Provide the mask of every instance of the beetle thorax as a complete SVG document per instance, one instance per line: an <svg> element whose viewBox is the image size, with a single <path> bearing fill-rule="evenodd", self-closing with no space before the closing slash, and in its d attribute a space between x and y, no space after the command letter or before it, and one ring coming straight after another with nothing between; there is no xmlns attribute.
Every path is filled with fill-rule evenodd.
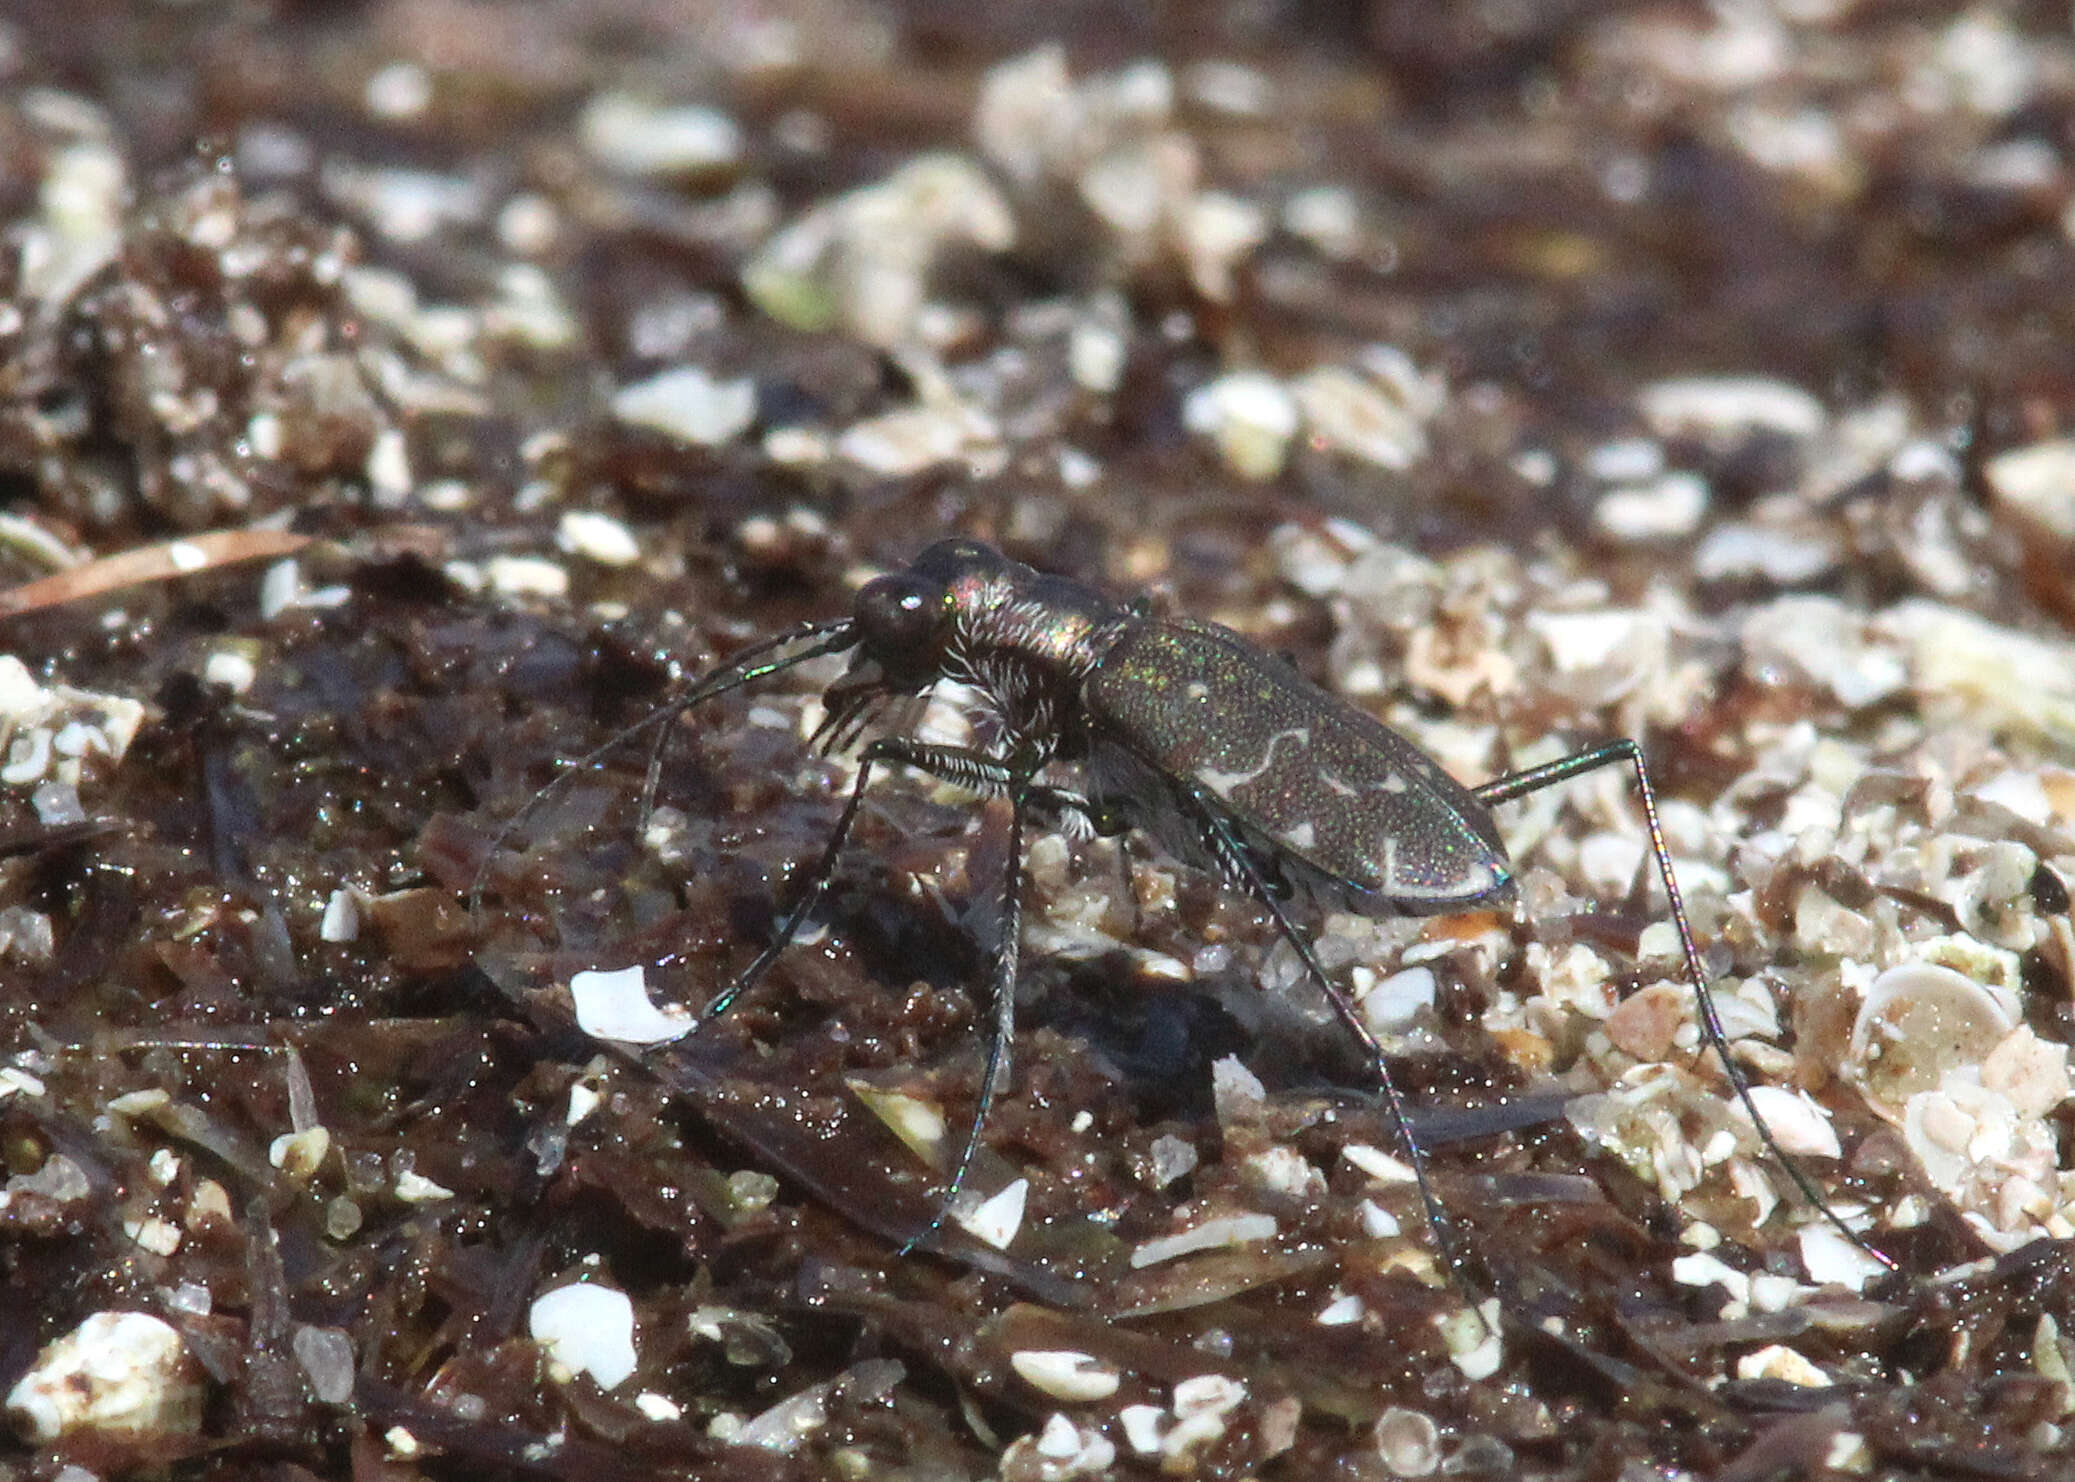
<svg viewBox="0 0 2075 1482"><path fill-rule="evenodd" d="M971 573L953 583L954 625L944 677L970 685L997 714L1007 735L1049 754L1080 729L1081 687L1131 622L1129 616L1088 587L1007 561L998 570Z"/></svg>

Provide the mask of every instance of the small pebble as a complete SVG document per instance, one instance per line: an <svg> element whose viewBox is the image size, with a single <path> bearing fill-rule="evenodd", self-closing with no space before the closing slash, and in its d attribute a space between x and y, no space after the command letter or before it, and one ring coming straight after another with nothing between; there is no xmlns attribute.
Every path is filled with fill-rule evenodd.
<svg viewBox="0 0 2075 1482"><path fill-rule="evenodd" d="M297 1327L291 1340L291 1346L303 1371L310 1381L313 1396L324 1404L344 1404L352 1398L355 1378L355 1356L350 1336L342 1329L304 1324Z"/></svg>

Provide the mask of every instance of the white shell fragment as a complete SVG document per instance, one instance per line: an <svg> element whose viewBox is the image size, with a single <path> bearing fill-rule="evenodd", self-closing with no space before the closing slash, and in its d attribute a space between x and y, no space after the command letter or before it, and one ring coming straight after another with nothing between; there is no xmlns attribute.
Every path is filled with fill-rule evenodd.
<svg viewBox="0 0 2075 1482"><path fill-rule="evenodd" d="M909 477L940 465L962 462L979 469L999 443L999 430L983 413L953 401L899 408L852 424L835 440L835 455L870 473L887 478Z"/></svg>
<svg viewBox="0 0 2075 1482"><path fill-rule="evenodd" d="M320 921L319 936L322 941L336 944L354 941L359 933L360 919L359 902L353 889L342 886L332 891L328 898Z"/></svg>
<svg viewBox="0 0 2075 1482"><path fill-rule="evenodd" d="M0 755L0 784L29 787L49 779L77 787L86 774L121 762L144 719L145 709L140 702L125 697L97 694L63 684L41 684L18 657L0 652L0 738L5 738L6 752Z"/></svg>
<svg viewBox="0 0 2075 1482"><path fill-rule="evenodd" d="M331 1136L325 1127L318 1125L278 1136L269 1144L268 1159L271 1165L283 1171L292 1182L305 1183L315 1175L330 1150Z"/></svg>
<svg viewBox="0 0 2075 1482"><path fill-rule="evenodd" d="M1830 528L1809 522L1789 525L1726 520L1709 530L1692 553L1693 571L1705 581L1761 579L1781 587L1806 583L1836 567L1845 553L1842 543Z"/></svg>
<svg viewBox="0 0 2075 1482"><path fill-rule="evenodd" d="M667 1396L651 1391L645 1391L634 1397L634 1406L645 1418L658 1423L670 1423L682 1420L683 1408Z"/></svg>
<svg viewBox="0 0 2075 1482"><path fill-rule="evenodd" d="M1359 1143L1347 1143L1341 1149L1341 1157L1364 1173L1372 1182L1380 1184L1409 1184L1415 1182L1417 1176L1411 1165L1404 1160L1367 1144Z"/></svg>
<svg viewBox="0 0 2075 1482"><path fill-rule="evenodd" d="M1835 1284L1855 1293L1862 1291L1866 1283L1883 1274L1885 1268L1864 1250L1846 1239L1825 1221L1803 1225L1798 1234L1801 1257L1810 1281L1819 1286Z"/></svg>
<svg viewBox="0 0 2075 1482"><path fill-rule="evenodd" d="M853 1080L848 1084L854 1095L926 1163L933 1164L938 1160L948 1129L941 1106L934 1102Z"/></svg>
<svg viewBox="0 0 2075 1482"><path fill-rule="evenodd" d="M1754 609L1742 624L1745 672L1765 682L1798 677L1826 690L1847 707L1860 708L1876 704L1903 689L1909 677L1902 645L1872 635L1865 620L1833 597L1790 594Z"/></svg>
<svg viewBox="0 0 2075 1482"><path fill-rule="evenodd" d="M1403 471L1426 457L1429 447L1425 425L1445 401L1445 387L1420 377L1407 359L1400 377L1365 377L1340 367L1326 366L1302 374L1289 385L1289 393L1302 415L1305 428L1317 443L1387 470Z"/></svg>
<svg viewBox="0 0 2075 1482"><path fill-rule="evenodd" d="M1238 477L1259 483L1280 474L1299 424L1299 405L1294 396L1274 377L1256 370L1231 373L1192 390L1183 403L1183 420L1187 429L1213 440L1226 467Z"/></svg>
<svg viewBox="0 0 2075 1482"><path fill-rule="evenodd" d="M717 110L695 105L656 106L623 93L609 92L593 98L584 110L578 125L586 150L602 164L627 175L659 177L701 176L735 167L742 153L741 131L731 118Z"/></svg>
<svg viewBox="0 0 2075 1482"><path fill-rule="evenodd" d="M1414 965L1375 982L1358 999L1364 1023L1376 1034L1387 1034L1401 1030L1412 1024L1422 1013L1433 1009L1438 997L1438 981L1432 968Z"/></svg>
<svg viewBox="0 0 2075 1482"><path fill-rule="evenodd" d="M1373 1431L1376 1447L1384 1465L1393 1475L1404 1478L1417 1478L1432 1475L1439 1465L1441 1458L1440 1432L1434 1421L1426 1414L1392 1405L1378 1418Z"/></svg>
<svg viewBox="0 0 2075 1482"><path fill-rule="evenodd" d="M552 1360L573 1373L587 1373L608 1392L629 1378L637 1365L634 1316L631 1301L623 1292L597 1284L579 1281L550 1291L535 1299L528 1312L528 1334L545 1348Z"/></svg>
<svg viewBox="0 0 2075 1482"><path fill-rule="evenodd" d="M1317 1168L1297 1149L1284 1145L1274 1145L1246 1155L1242 1167L1243 1176L1251 1189L1287 1198L1320 1198L1326 1193L1325 1180Z"/></svg>
<svg viewBox="0 0 2075 1482"><path fill-rule="evenodd" d="M1171 1408L1178 1419L1187 1419L1201 1415L1227 1415L1245 1401L1248 1391L1244 1382L1219 1374L1204 1374L1176 1382L1172 1393Z"/></svg>
<svg viewBox="0 0 2075 1482"><path fill-rule="evenodd" d="M658 1008L647 994L644 968L638 964L621 970L577 972L569 982L578 1026L587 1036L630 1044L665 1043L685 1036L695 1024L695 1018L680 1007Z"/></svg>
<svg viewBox="0 0 2075 1482"><path fill-rule="evenodd" d="M1680 1064L1642 1064L1622 1074L1608 1092L1574 1097L1565 1107L1566 1118L1589 1140L1621 1158L1638 1176L1654 1183L1667 1198L1678 1199L1701 1183L1711 1165L1724 1161L1737 1151L1740 1141L1730 1123L1726 1105Z"/></svg>
<svg viewBox="0 0 2075 1482"><path fill-rule="evenodd" d="M1084 1403L1108 1398L1120 1388L1121 1374L1090 1354L1069 1350L1020 1350L1010 1354L1010 1366L1029 1384L1056 1399L1067 1402Z"/></svg>
<svg viewBox="0 0 2075 1482"><path fill-rule="evenodd" d="M1841 1144L1827 1112L1808 1093L1771 1085L1756 1085L1749 1088L1750 1097L1781 1150L1795 1157L1834 1158L1841 1156ZM1729 1113L1756 1137L1750 1116L1740 1098L1729 1103Z"/></svg>
<svg viewBox="0 0 2075 1482"><path fill-rule="evenodd" d="M1986 462L1981 475L1991 495L2000 506L2012 510L2062 540L2075 541L2075 439L2053 439L2000 453Z"/></svg>
<svg viewBox="0 0 2075 1482"><path fill-rule="evenodd" d="M483 567L483 574L493 589L508 596L559 599L567 596L569 588L568 572L560 562L540 557L504 554L492 557Z"/></svg>
<svg viewBox="0 0 2075 1482"><path fill-rule="evenodd" d="M640 560L641 550L633 531L619 519L596 511L570 510L560 516L557 528L557 546L566 553L583 556L602 565L613 567L630 567Z"/></svg>
<svg viewBox="0 0 2075 1482"><path fill-rule="evenodd" d="M7 1411L18 1433L34 1445L48 1445L64 1437L90 1435L110 1440L135 1442L193 1434L199 1430L205 1395L200 1373L175 1329L150 1314L129 1311L96 1313L71 1332L46 1345L8 1395Z"/></svg>
<svg viewBox="0 0 2075 1482"><path fill-rule="evenodd" d="M756 419L757 403L755 383L749 379L718 380L701 366L689 365L669 369L650 379L624 387L612 397L611 410L618 421L651 429L693 445L713 447L724 445L744 433Z"/></svg>
<svg viewBox="0 0 2075 1482"><path fill-rule="evenodd" d="M998 1250L1006 1250L1020 1229L1024 1216L1029 1188L1028 1179L1018 1178L968 1211L954 1211L954 1221L979 1240Z"/></svg>
<svg viewBox="0 0 2075 1482"><path fill-rule="evenodd" d="M1474 1307L1457 1309L1436 1315L1433 1320L1443 1337L1452 1361L1465 1376L1473 1381L1489 1378L1499 1370L1504 1354L1498 1299L1488 1298Z"/></svg>
<svg viewBox="0 0 2075 1482"><path fill-rule="evenodd" d="M1719 1258L1707 1251L1697 1251L1674 1259L1672 1266L1673 1279L1680 1284L1695 1287L1720 1286L1734 1303L1748 1303L1752 1281L1748 1274L1728 1265Z"/></svg>
<svg viewBox="0 0 2075 1482"><path fill-rule="evenodd" d="M1914 684L1934 718L1948 714L1976 733L2008 733L2039 738L2064 748L2075 744L2075 666L2068 663L2065 644L2045 640L2010 626L1996 624L1941 602L1911 598L1883 611L1872 623L1876 631L1899 639L1908 655Z"/></svg>
<svg viewBox="0 0 2075 1482"><path fill-rule="evenodd" d="M2072 1092L2067 1046L2042 1039L2020 1020L2012 989L2003 981L1988 983L1936 963L1918 961L1891 968L1872 983L1854 1027L1846 1073L1861 1085L1874 1109L1898 1125L1929 1181L1960 1208L1990 1245L2006 1250L2043 1231L2064 1236L2071 1230L2056 1127L2049 1117ZM1961 947L1971 939L1952 936L1939 951L1987 970L2008 956L1976 946L1971 958Z"/></svg>
<svg viewBox="0 0 2075 1482"><path fill-rule="evenodd" d="M1249 1213L1212 1218L1188 1230L1143 1242L1132 1251L1129 1262L1133 1269L1143 1269L1204 1250L1217 1249L1273 1239L1279 1231L1275 1219L1267 1214Z"/></svg>
<svg viewBox="0 0 2075 1482"><path fill-rule="evenodd" d="M1737 1360L1737 1376L1745 1380L1771 1379L1805 1387L1826 1387L1833 1383L1831 1377L1798 1351L1774 1343L1742 1356Z"/></svg>
<svg viewBox="0 0 2075 1482"><path fill-rule="evenodd" d="M1128 1443L1136 1455L1149 1456L1158 1454L1162 1435L1167 1419L1167 1412L1158 1406L1147 1404L1136 1404L1123 1407L1119 1414L1119 1421Z"/></svg>
<svg viewBox="0 0 2075 1482"><path fill-rule="evenodd" d="M397 1173L394 1184L394 1196L401 1202L409 1204L437 1203L455 1197L453 1191L412 1169L407 1168Z"/></svg>
<svg viewBox="0 0 2075 1482"><path fill-rule="evenodd" d="M1662 381L1645 388L1638 398L1642 414L1658 437L1693 437L1714 446L1730 446L1755 432L1765 432L1798 440L1812 438L1823 429L1827 419L1821 404L1812 394L1785 382L1757 377L1703 377Z"/></svg>
<svg viewBox="0 0 2075 1482"><path fill-rule="evenodd" d="M204 662L203 677L208 683L221 685L240 696L248 691L259 675L251 653L240 647L225 646L211 651Z"/></svg>
<svg viewBox="0 0 2075 1482"><path fill-rule="evenodd" d="M1978 1066L2017 1024L2017 1006L2007 997L1948 967L1917 960L1880 973L1869 988L1853 1024L1845 1073L1860 1085L1872 1106L1893 1121L1899 1118L1912 1095L1938 1088L1950 1068Z"/></svg>
<svg viewBox="0 0 2075 1482"><path fill-rule="evenodd" d="M1367 1303L1358 1295L1344 1292L1336 1295L1317 1313L1315 1320L1321 1326L1343 1326L1357 1323L1368 1313Z"/></svg>
<svg viewBox="0 0 2075 1482"><path fill-rule="evenodd" d="M960 244L995 253L1015 245L1016 227L1011 208L985 172L963 156L937 152L916 157L879 182L819 204L768 239L741 270L743 290L764 313L796 330L813 331L842 327L869 343L890 348L915 341L927 307L928 272L939 254Z"/></svg>
<svg viewBox="0 0 2075 1482"><path fill-rule="evenodd" d="M1671 470L1638 483L1621 485L1608 489L1593 507L1594 524L1604 533L1619 540L1635 542L1686 538L1698 529L1706 513L1710 495L1706 484L1699 476L1683 470Z"/></svg>
<svg viewBox="0 0 2075 1482"><path fill-rule="evenodd" d="M1070 1482L1074 1479L1107 1477L1116 1458L1116 1446L1097 1428L1078 1426L1065 1414L1054 1413L1036 1435L1021 1437L1009 1447L1002 1458L1001 1475L1038 1478L1045 1482Z"/></svg>
<svg viewBox="0 0 2075 1482"><path fill-rule="evenodd" d="M1384 1209L1373 1200L1365 1199L1359 1203L1358 1210L1364 1235L1377 1240L1395 1237L1402 1233L1402 1225L1395 1215Z"/></svg>

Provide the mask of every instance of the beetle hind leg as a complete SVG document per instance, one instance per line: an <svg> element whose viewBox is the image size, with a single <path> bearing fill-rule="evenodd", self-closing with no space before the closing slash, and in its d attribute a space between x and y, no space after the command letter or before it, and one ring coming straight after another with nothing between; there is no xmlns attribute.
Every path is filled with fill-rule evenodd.
<svg viewBox="0 0 2075 1482"><path fill-rule="evenodd" d="M1226 876L1242 886L1269 914L1278 934L1296 953L1308 976L1321 989L1337 1016L1369 1056L1394 1132L1406 1153L1427 1222L1445 1267L1452 1272L1463 1272L1465 1261L1453 1227L1428 1178L1425 1154L1410 1126L1406 1104L1388 1065L1384 1049L1348 995L1327 975L1308 939L1298 931L1281 902L1288 891L1266 872L1231 820L1220 810L1215 798L1200 786L1190 785L1177 789L1186 809L1201 830L1204 845Z"/></svg>
<svg viewBox="0 0 2075 1482"><path fill-rule="evenodd" d="M1500 777L1471 790L1486 807L1516 799L1606 767L1627 766L1635 778L1650 846L1663 886L1694 996L1695 1010L1704 1042L1722 1066L1735 1097L1751 1121L1764 1149L1787 1175L1801 1199L1853 1245L1893 1272L1897 1264L1849 1226L1828 1202L1805 1169L1781 1147L1754 1099L1748 1079L1735 1061L1708 980L1672 864L1652 786L1640 745L1633 738L1624 738L1544 764Z"/></svg>

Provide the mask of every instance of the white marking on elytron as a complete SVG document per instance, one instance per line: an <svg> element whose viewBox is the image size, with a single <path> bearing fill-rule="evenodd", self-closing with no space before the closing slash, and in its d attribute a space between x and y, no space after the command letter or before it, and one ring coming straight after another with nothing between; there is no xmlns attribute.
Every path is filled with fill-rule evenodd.
<svg viewBox="0 0 2075 1482"><path fill-rule="evenodd" d="M1358 796L1359 790L1331 773L1321 770L1318 774L1321 781L1332 791L1343 796Z"/></svg>
<svg viewBox="0 0 2075 1482"><path fill-rule="evenodd" d="M1376 785L1379 790L1389 793L1400 793L1406 791L1409 785L1407 780L1401 773L1394 771L1389 773Z"/></svg>
<svg viewBox="0 0 2075 1482"><path fill-rule="evenodd" d="M1315 825L1308 820L1292 828L1284 831L1279 838L1285 845L1298 850L1309 850L1314 848L1317 842Z"/></svg>
<svg viewBox="0 0 2075 1482"><path fill-rule="evenodd" d="M1212 791L1228 799L1233 789L1259 779L1275 764L1277 748L1284 740L1292 740L1299 751L1309 745L1309 729L1300 727L1278 732L1267 743L1257 763L1251 770L1228 772L1205 766L1200 769L1201 779Z"/></svg>
<svg viewBox="0 0 2075 1482"><path fill-rule="evenodd" d="M1201 681L1191 681L1185 688L1186 698L1192 701L1201 701L1208 697L1209 691L1208 686Z"/></svg>
<svg viewBox="0 0 2075 1482"><path fill-rule="evenodd" d="M1398 876L1398 838L1387 833L1382 840L1379 879L1381 892L1392 898L1404 900L1452 900L1473 898L1490 893L1500 884L1490 861L1480 861L1453 882L1435 886L1403 883Z"/></svg>

